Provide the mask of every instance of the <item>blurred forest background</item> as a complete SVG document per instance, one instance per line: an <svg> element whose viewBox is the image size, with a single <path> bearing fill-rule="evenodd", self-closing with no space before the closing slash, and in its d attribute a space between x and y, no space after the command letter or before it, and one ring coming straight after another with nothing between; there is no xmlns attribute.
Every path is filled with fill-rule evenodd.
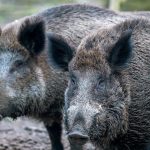
<svg viewBox="0 0 150 150"><path fill-rule="evenodd" d="M150 10L150 0L0 0L0 24L5 24L3 23L9 22L15 19L17 19L23 16L30 15L34 13L36 13L44 9L52 7L57 5L71 3L87 3L100 6L103 7L109 8L114 10L129 11L145 11Z"/></svg>

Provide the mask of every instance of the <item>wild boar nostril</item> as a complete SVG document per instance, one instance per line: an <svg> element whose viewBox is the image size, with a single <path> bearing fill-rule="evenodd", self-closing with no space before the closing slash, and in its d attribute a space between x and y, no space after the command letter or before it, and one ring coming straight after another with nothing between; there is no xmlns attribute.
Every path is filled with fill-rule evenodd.
<svg viewBox="0 0 150 150"><path fill-rule="evenodd" d="M88 141L88 139L89 139L87 135L82 133L78 131L74 131L68 134L69 141L70 140L76 142L84 143Z"/></svg>

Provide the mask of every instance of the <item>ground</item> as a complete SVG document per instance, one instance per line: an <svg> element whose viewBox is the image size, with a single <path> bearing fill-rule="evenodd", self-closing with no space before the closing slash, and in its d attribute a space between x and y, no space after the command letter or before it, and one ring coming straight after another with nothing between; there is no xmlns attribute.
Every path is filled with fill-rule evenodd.
<svg viewBox="0 0 150 150"><path fill-rule="evenodd" d="M51 150L51 146L49 138L47 132L42 123L39 122L35 120L33 120L26 118L20 118L14 121L7 119L4 120L0 122L0 150ZM65 132L63 134L62 141L64 145L64 149L67 150L69 150L69 145L66 137Z"/></svg>

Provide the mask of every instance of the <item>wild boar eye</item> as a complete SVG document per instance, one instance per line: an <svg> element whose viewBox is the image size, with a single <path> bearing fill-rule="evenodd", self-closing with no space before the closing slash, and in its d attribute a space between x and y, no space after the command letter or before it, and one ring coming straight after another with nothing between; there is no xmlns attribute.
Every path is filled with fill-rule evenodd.
<svg viewBox="0 0 150 150"><path fill-rule="evenodd" d="M76 85L76 80L73 76L71 79L71 84Z"/></svg>
<svg viewBox="0 0 150 150"><path fill-rule="evenodd" d="M105 81L101 79L99 79L97 85L97 89L104 89L105 87Z"/></svg>
<svg viewBox="0 0 150 150"><path fill-rule="evenodd" d="M25 62L21 60L16 60L13 64L11 69L10 70L11 73L19 69L24 65L25 65Z"/></svg>
<svg viewBox="0 0 150 150"><path fill-rule="evenodd" d="M17 60L16 62L15 60L14 66L16 67L20 67L25 64L25 62L21 60Z"/></svg>

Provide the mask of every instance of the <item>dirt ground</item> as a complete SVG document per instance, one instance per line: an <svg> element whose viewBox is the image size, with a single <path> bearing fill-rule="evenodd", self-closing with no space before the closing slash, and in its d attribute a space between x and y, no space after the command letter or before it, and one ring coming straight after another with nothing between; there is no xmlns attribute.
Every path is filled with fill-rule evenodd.
<svg viewBox="0 0 150 150"><path fill-rule="evenodd" d="M42 123L39 122L35 120L33 120L26 118L20 118L14 121L7 119L1 121L0 124L0 150L51 150L51 146L49 138L47 132ZM64 145L64 149L67 150L69 150L69 145L64 131L62 139Z"/></svg>

